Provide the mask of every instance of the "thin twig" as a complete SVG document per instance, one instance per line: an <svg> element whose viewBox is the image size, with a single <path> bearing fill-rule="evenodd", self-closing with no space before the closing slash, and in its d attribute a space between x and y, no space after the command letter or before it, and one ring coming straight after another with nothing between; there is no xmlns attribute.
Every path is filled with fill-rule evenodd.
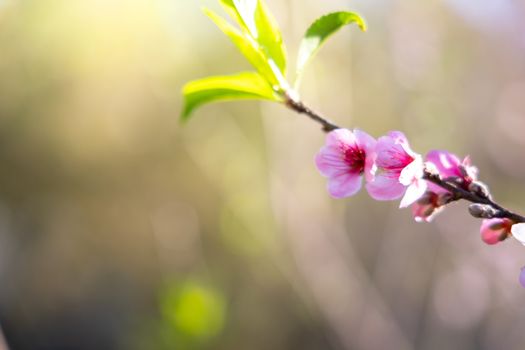
<svg viewBox="0 0 525 350"><path fill-rule="evenodd" d="M321 124L323 132L329 132L341 128L329 120L325 118L305 105L300 101L290 98L286 98L286 105L291 109L300 114L304 114L313 120Z"/></svg>

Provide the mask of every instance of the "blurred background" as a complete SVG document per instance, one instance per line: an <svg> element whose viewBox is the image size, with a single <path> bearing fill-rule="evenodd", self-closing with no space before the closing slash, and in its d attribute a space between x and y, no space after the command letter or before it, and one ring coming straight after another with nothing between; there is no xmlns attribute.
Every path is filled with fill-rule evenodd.
<svg viewBox="0 0 525 350"><path fill-rule="evenodd" d="M479 239L479 222L467 215L464 203L455 204L429 224L415 224L409 210L397 210L398 202L375 202L363 191L353 198L334 200L325 191L326 182L316 170L312 159L325 140L317 125L279 105L249 101L211 105L199 110L185 127L178 124L182 85L191 79L251 69L227 38L199 11L202 4L220 11L216 0L0 0L0 322L10 349L274 349L525 349L525 290L518 285L519 268L525 264L525 250L513 239L489 248ZM469 154L499 202L525 213L525 2L518 0L351 0L267 0L282 28L292 63L305 27L317 17L332 10L357 10L368 20L369 32L346 28L324 47L307 71L301 92L305 102L343 126L362 128L377 137L393 129L403 130L419 153L442 147L462 156Z"/></svg>

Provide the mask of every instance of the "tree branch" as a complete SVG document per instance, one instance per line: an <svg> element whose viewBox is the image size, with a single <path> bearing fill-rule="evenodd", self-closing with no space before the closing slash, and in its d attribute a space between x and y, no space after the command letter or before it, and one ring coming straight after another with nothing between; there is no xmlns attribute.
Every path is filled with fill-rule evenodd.
<svg viewBox="0 0 525 350"><path fill-rule="evenodd" d="M495 209L497 214L493 217L502 218L507 218L516 223L521 223L525 222L525 217L509 210L498 204L488 195L485 196L465 189L448 179L443 179L438 175L425 170L423 178L428 181L433 183L450 192L455 200L463 199L472 203L475 203L488 205ZM287 95L285 103L287 107L300 114L304 114L314 121L320 124L324 132L329 132L341 128L341 127L309 108L301 101Z"/></svg>

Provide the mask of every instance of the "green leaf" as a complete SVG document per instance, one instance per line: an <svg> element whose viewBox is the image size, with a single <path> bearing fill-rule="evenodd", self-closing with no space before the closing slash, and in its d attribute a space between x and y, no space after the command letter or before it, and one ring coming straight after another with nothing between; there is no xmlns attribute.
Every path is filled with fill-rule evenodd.
<svg viewBox="0 0 525 350"><path fill-rule="evenodd" d="M271 85L282 86L283 81L281 75L269 61L264 53L259 46L258 43L249 36L243 34L224 19L211 10L206 8L203 8L204 13L227 35L240 51L256 69Z"/></svg>
<svg viewBox="0 0 525 350"><path fill-rule="evenodd" d="M286 76L287 55L281 32L275 20L263 0L220 0L222 5L232 18L237 21L243 32L251 37L256 42L257 42L267 58L273 60L283 76Z"/></svg>
<svg viewBox="0 0 525 350"><path fill-rule="evenodd" d="M282 97L273 90L264 77L255 72L245 72L229 76L215 76L193 81L186 84L183 89L184 100L184 107L181 116L182 121L187 120L192 112L197 108L204 104L212 102L245 99L256 99L282 102Z"/></svg>
<svg viewBox="0 0 525 350"><path fill-rule="evenodd" d="M301 43L298 56L295 87L297 87L300 81L302 73L306 65L309 61L316 53L328 37L335 33L344 26L352 23L356 23L362 31L366 31L366 24L364 20L358 13L342 11L328 14L321 17L314 21L307 31Z"/></svg>

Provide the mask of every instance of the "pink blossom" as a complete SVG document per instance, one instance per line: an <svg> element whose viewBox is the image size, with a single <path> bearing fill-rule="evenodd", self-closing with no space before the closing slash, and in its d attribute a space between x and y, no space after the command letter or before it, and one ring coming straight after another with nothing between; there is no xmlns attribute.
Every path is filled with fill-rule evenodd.
<svg viewBox="0 0 525 350"><path fill-rule="evenodd" d="M467 190L470 184L477 179L477 168L471 165L470 158L466 156L462 161L455 155L449 152L441 150L431 150L426 157L427 164L435 168L443 179L453 177L459 179L462 187ZM433 183L429 183L429 188L434 192L438 193L449 192Z"/></svg>
<svg viewBox="0 0 525 350"><path fill-rule="evenodd" d="M340 198L347 197L353 195L359 191L362 185L362 175L364 174L367 180L372 178L372 170L374 165L376 140L366 133L357 129L353 131L346 129L338 129L329 133L326 138L326 143L316 156L315 160L317 167L322 175L328 178L328 191L333 197Z"/></svg>
<svg viewBox="0 0 525 350"><path fill-rule="evenodd" d="M491 245L496 244L506 239L510 234L513 223L510 219L504 218L495 218L491 219L484 219L480 228L481 236L482 240L487 244Z"/></svg>
<svg viewBox="0 0 525 350"><path fill-rule="evenodd" d="M376 147L376 170L373 180L367 184L367 190L374 199L381 200L393 200L403 196L399 207L406 207L414 202L424 194L427 188L426 181L422 180L423 174L423 164L422 157L411 150L408 141L402 132L394 131L378 139Z"/></svg>

